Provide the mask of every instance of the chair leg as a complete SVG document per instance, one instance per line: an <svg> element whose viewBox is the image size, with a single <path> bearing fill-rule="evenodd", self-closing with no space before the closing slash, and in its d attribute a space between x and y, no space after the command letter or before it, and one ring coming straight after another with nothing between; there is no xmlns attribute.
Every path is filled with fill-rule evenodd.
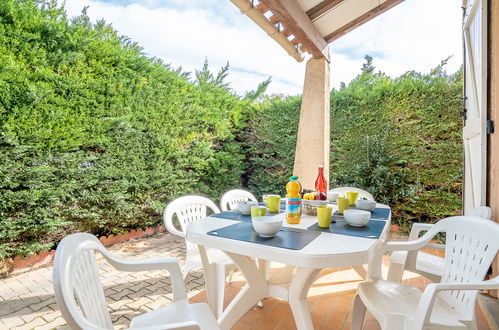
<svg viewBox="0 0 499 330"><path fill-rule="evenodd" d="M363 325L366 309L366 307L362 301L359 295L356 295L353 306L352 317L352 325L351 329L354 330L361 330Z"/></svg>
<svg viewBox="0 0 499 330"><path fill-rule="evenodd" d="M182 270L183 277L184 281L185 282L189 273L193 268L197 267L197 265L190 262L191 261L186 261L186 262Z"/></svg>
<svg viewBox="0 0 499 330"><path fill-rule="evenodd" d="M355 266L352 266L352 267L357 274L364 280L366 279L367 272L363 265L359 265Z"/></svg>
<svg viewBox="0 0 499 330"><path fill-rule="evenodd" d="M237 269L238 268L234 266L236 265L226 265L225 272L226 279L228 276L228 281L227 281L229 284L233 282L232 281L234 273Z"/></svg>
<svg viewBox="0 0 499 330"><path fill-rule="evenodd" d="M404 270L404 266L403 264L395 263L391 262L389 266L387 278L388 281L399 282L401 282L403 276Z"/></svg>
<svg viewBox="0 0 499 330"><path fill-rule="evenodd" d="M222 264L217 264L215 265L216 269L216 278L215 278L217 290L216 295L217 304L216 317L217 319L222 315L224 307L224 295L225 291L226 269L226 265Z"/></svg>

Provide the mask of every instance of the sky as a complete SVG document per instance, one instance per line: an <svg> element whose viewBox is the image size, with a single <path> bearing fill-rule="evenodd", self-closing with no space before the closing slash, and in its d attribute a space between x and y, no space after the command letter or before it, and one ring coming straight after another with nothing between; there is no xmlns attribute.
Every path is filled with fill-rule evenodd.
<svg viewBox="0 0 499 330"><path fill-rule="evenodd" d="M70 17L79 15L84 7L88 6L88 14L92 21L103 19L114 27L120 35L125 35L142 45L147 56L160 58L174 67L182 67L183 71L191 72L202 67L204 60L208 59L210 70L215 72L228 62L230 66L230 73L227 79L234 91L241 95L256 88L259 83L271 77L272 82L266 92L288 95L302 94L306 59L299 64L291 57L272 39L228 0L65 0L66 11ZM376 69L392 77L396 77L410 70L426 73L451 55L446 71L453 74L462 64L461 22L462 18L461 0L406 0L395 7L330 44L331 58L331 88L338 88L342 82L347 84L359 74L365 55L373 56Z"/></svg>

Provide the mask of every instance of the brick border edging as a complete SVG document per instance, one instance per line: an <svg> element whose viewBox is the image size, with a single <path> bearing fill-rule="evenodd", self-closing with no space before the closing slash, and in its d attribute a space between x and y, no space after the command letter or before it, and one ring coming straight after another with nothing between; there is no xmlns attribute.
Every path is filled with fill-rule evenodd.
<svg viewBox="0 0 499 330"><path fill-rule="evenodd" d="M51 265L55 255L55 250L46 251L46 250L25 258L18 256L11 258L0 260L0 277L5 277L14 274L40 267ZM122 234L116 235L103 236L99 238L100 241L105 247L133 239L141 238L167 231L163 224L152 227L148 227L144 229L133 229Z"/></svg>

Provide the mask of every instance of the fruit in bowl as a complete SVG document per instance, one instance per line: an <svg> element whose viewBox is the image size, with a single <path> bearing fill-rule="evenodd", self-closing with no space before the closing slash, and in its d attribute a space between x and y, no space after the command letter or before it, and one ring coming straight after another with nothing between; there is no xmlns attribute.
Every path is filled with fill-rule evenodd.
<svg viewBox="0 0 499 330"><path fill-rule="evenodd" d="M357 200L356 201L356 207L359 209L368 211L372 211L376 206L377 202L373 200L361 199Z"/></svg>
<svg viewBox="0 0 499 330"><path fill-rule="evenodd" d="M253 228L260 236L265 237L274 237L280 230L282 226L282 220L280 217L266 216L262 216L260 217L256 217L252 219Z"/></svg>
<svg viewBox="0 0 499 330"><path fill-rule="evenodd" d="M303 197L301 197L305 200L327 200L327 196L325 193L321 192L314 191L308 190L303 190Z"/></svg>
<svg viewBox="0 0 499 330"><path fill-rule="evenodd" d="M343 211L343 213L345 220L349 225L359 227L366 225L369 222L371 214L369 211L362 210L348 209Z"/></svg>
<svg viewBox="0 0 499 330"><path fill-rule="evenodd" d="M327 201L328 199L326 193L322 192L318 192L317 195L317 200Z"/></svg>

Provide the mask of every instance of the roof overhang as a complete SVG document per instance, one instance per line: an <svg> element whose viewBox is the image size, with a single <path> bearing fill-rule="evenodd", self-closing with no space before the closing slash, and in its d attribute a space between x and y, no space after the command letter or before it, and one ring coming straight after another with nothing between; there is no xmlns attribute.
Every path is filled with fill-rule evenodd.
<svg viewBox="0 0 499 330"><path fill-rule="evenodd" d="M403 1L404 0L230 0L262 28L298 61L303 60L303 53L308 52L315 58L326 58L329 62L329 49L328 44L336 40L342 36L374 18Z"/></svg>

